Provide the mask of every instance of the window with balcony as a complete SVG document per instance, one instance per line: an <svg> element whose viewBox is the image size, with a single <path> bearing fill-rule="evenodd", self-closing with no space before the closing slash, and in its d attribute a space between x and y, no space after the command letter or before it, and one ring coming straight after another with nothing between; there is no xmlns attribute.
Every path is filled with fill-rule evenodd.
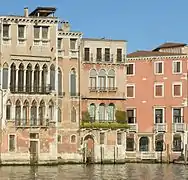
<svg viewBox="0 0 188 180"><path fill-rule="evenodd" d="M178 74L182 73L182 61L173 61L172 70L173 75L174 74Z"/></svg>
<svg viewBox="0 0 188 180"><path fill-rule="evenodd" d="M122 145L122 133L121 132L117 132L117 145Z"/></svg>
<svg viewBox="0 0 188 180"><path fill-rule="evenodd" d="M73 68L70 73L70 96L76 96L77 89L76 86L76 72L74 68Z"/></svg>
<svg viewBox="0 0 188 180"><path fill-rule="evenodd" d="M16 148L16 140L15 135L9 135L9 150L8 148L9 152L15 152Z"/></svg>
<svg viewBox="0 0 188 180"><path fill-rule="evenodd" d="M8 89L8 64L5 63L3 66L3 76L2 89Z"/></svg>
<svg viewBox="0 0 188 180"><path fill-rule="evenodd" d="M94 122L96 118L96 106L93 102L92 105L91 103L89 107L90 121L93 122Z"/></svg>
<svg viewBox="0 0 188 180"><path fill-rule="evenodd" d="M92 90L96 90L97 86L97 71L94 69L93 68L90 72L90 88L91 92Z"/></svg>
<svg viewBox="0 0 188 180"><path fill-rule="evenodd" d="M103 145L104 144L105 134L106 133L102 132L100 134L100 144Z"/></svg>
<svg viewBox="0 0 188 180"><path fill-rule="evenodd" d="M90 48L84 48L84 61L90 61Z"/></svg>
<svg viewBox="0 0 188 180"><path fill-rule="evenodd" d="M3 38L10 38L10 25L8 24L3 24Z"/></svg>
<svg viewBox="0 0 188 180"><path fill-rule="evenodd" d="M173 97L181 97L182 95L182 83L173 83L172 87L173 89L172 88Z"/></svg>
<svg viewBox="0 0 188 180"><path fill-rule="evenodd" d="M122 49L117 49L117 62L122 62Z"/></svg>
<svg viewBox="0 0 188 180"><path fill-rule="evenodd" d="M106 90L106 71L103 69L102 68L99 72L98 79L99 86L99 90Z"/></svg>
<svg viewBox="0 0 188 180"><path fill-rule="evenodd" d="M102 48L97 48L96 61L100 61L98 62L102 61Z"/></svg>
<svg viewBox="0 0 188 180"><path fill-rule="evenodd" d="M135 98L135 85L128 84L126 87L127 97L128 98Z"/></svg>
<svg viewBox="0 0 188 180"><path fill-rule="evenodd" d="M154 110L155 120L155 124L160 123L164 123L164 109L163 108L159 109L161 108L157 109Z"/></svg>
<svg viewBox="0 0 188 180"><path fill-rule="evenodd" d="M6 104L6 120L11 120L11 101L9 99Z"/></svg>
<svg viewBox="0 0 188 180"><path fill-rule="evenodd" d="M157 74L155 75L159 74L159 75L164 73L163 70L164 72L163 68L164 69L163 65L164 67L164 63L162 62L154 62L154 74Z"/></svg>
<svg viewBox="0 0 188 180"><path fill-rule="evenodd" d="M115 119L115 105L112 103L110 103L107 108L107 111L108 121L114 121Z"/></svg>
<svg viewBox="0 0 188 180"><path fill-rule="evenodd" d="M173 123L183 123L183 108L173 108Z"/></svg>
<svg viewBox="0 0 188 180"><path fill-rule="evenodd" d="M155 151L163 151L164 149L164 137L163 133L158 133L160 134L155 135Z"/></svg>
<svg viewBox="0 0 188 180"><path fill-rule="evenodd" d="M71 122L76 122L76 113L77 115L76 108L74 107L72 107L71 112Z"/></svg>
<svg viewBox="0 0 188 180"><path fill-rule="evenodd" d="M135 146L134 133L127 133L126 138L126 151L135 151Z"/></svg>
<svg viewBox="0 0 188 180"><path fill-rule="evenodd" d="M46 41L48 41L49 37L49 27L47 26L34 26L34 45L46 45Z"/></svg>
<svg viewBox="0 0 188 180"><path fill-rule="evenodd" d="M135 124L136 122L136 110L134 109L127 109L127 123L130 124Z"/></svg>
<svg viewBox="0 0 188 180"><path fill-rule="evenodd" d="M105 114L106 112L105 108L105 104L103 103L102 102L99 106L99 121L105 121Z"/></svg>
<svg viewBox="0 0 188 180"><path fill-rule="evenodd" d="M110 61L110 48L105 48L105 60L106 62Z"/></svg>
<svg viewBox="0 0 188 180"><path fill-rule="evenodd" d="M128 76L136 74L135 73L135 64L133 63L128 63L126 67L126 73Z"/></svg>
<svg viewBox="0 0 188 180"><path fill-rule="evenodd" d="M162 83L158 83L154 84L154 97L164 97L164 84Z"/></svg>
<svg viewBox="0 0 188 180"><path fill-rule="evenodd" d="M11 69L10 72L11 76L10 74L10 90L11 92L15 92L16 88L16 65L13 63L10 68Z"/></svg>
<svg viewBox="0 0 188 180"><path fill-rule="evenodd" d="M173 151L176 152L181 152L183 149L183 142L180 134L176 133L178 134L174 134L173 137Z"/></svg>
<svg viewBox="0 0 188 180"><path fill-rule="evenodd" d="M108 89L113 91L114 89L115 91L115 72L112 68L108 73Z"/></svg>
<svg viewBox="0 0 188 180"><path fill-rule="evenodd" d="M70 49L72 50L76 50L77 49L76 45L77 43L77 39L70 39Z"/></svg>
<svg viewBox="0 0 188 180"><path fill-rule="evenodd" d="M24 66L22 63L19 65L18 76L18 92L23 92L24 90Z"/></svg>
<svg viewBox="0 0 188 180"><path fill-rule="evenodd" d="M55 90L55 66L53 65L51 65L50 70L50 85L52 90Z"/></svg>

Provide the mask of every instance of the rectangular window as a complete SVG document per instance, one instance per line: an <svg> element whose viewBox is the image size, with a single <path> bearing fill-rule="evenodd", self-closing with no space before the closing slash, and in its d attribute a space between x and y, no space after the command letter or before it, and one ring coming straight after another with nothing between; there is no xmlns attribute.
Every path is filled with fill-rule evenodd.
<svg viewBox="0 0 188 180"><path fill-rule="evenodd" d="M10 29L10 25L4 24L3 25L3 38L8 38L10 36L9 31Z"/></svg>
<svg viewBox="0 0 188 180"><path fill-rule="evenodd" d="M173 71L173 74L177 74L182 73L182 61L173 61L173 69L172 67Z"/></svg>
<svg viewBox="0 0 188 180"><path fill-rule="evenodd" d="M77 39L70 39L70 48L71 50L75 50L76 48L76 43Z"/></svg>
<svg viewBox="0 0 188 180"><path fill-rule="evenodd" d="M136 116L135 109L127 109L127 121L129 124L133 124L136 123Z"/></svg>
<svg viewBox="0 0 188 180"><path fill-rule="evenodd" d="M62 48L62 38L58 38L58 50L61 50Z"/></svg>
<svg viewBox="0 0 188 180"><path fill-rule="evenodd" d="M174 83L172 88L173 88L172 92L173 90L172 94L173 92L173 97L181 97L182 95L182 84L180 83Z"/></svg>
<svg viewBox="0 0 188 180"><path fill-rule="evenodd" d="M42 29L42 39L48 39L48 27L47 26L43 26Z"/></svg>
<svg viewBox="0 0 188 180"><path fill-rule="evenodd" d="M97 52L96 57L97 55L96 60L97 61L102 61L102 48L97 48Z"/></svg>
<svg viewBox="0 0 188 180"><path fill-rule="evenodd" d="M90 48L84 48L84 60L86 61L90 61Z"/></svg>
<svg viewBox="0 0 188 180"><path fill-rule="evenodd" d="M157 97L163 97L164 95L164 84L160 84L156 83L154 86L154 96Z"/></svg>
<svg viewBox="0 0 188 180"><path fill-rule="evenodd" d="M100 133L100 144L103 145L104 143L105 133Z"/></svg>
<svg viewBox="0 0 188 180"><path fill-rule="evenodd" d="M122 145L122 134L123 133L119 132L117 134L117 145Z"/></svg>
<svg viewBox="0 0 188 180"><path fill-rule="evenodd" d="M163 74L163 62L154 62L154 73L157 74Z"/></svg>
<svg viewBox="0 0 188 180"><path fill-rule="evenodd" d="M117 62L122 62L122 49L117 49Z"/></svg>
<svg viewBox="0 0 188 180"><path fill-rule="evenodd" d="M20 38L24 38L25 36L25 25L18 25L18 40Z"/></svg>
<svg viewBox="0 0 188 180"><path fill-rule="evenodd" d="M34 26L34 39L40 39L40 27L38 26Z"/></svg>
<svg viewBox="0 0 188 180"><path fill-rule="evenodd" d="M155 121L156 125L158 123L164 123L164 109L160 108L162 109L158 108L160 109L155 109Z"/></svg>
<svg viewBox="0 0 188 180"><path fill-rule="evenodd" d="M62 143L62 136L60 135L58 135L57 140L58 143Z"/></svg>
<svg viewBox="0 0 188 180"><path fill-rule="evenodd" d="M9 152L14 152L16 148L15 143L15 135L9 135Z"/></svg>
<svg viewBox="0 0 188 180"><path fill-rule="evenodd" d="M127 98L134 98L135 96L135 85L127 85Z"/></svg>
<svg viewBox="0 0 188 180"><path fill-rule="evenodd" d="M134 151L135 150L134 146L135 148L134 134L132 133L127 133L126 140L126 151Z"/></svg>
<svg viewBox="0 0 188 180"><path fill-rule="evenodd" d="M183 108L173 108L173 123L183 123L184 122L183 115Z"/></svg>
<svg viewBox="0 0 188 180"><path fill-rule="evenodd" d="M127 64L126 69L127 76L128 75L134 75L135 74L134 69L134 64Z"/></svg>
<svg viewBox="0 0 188 180"><path fill-rule="evenodd" d="M105 48L105 61L110 61L110 48Z"/></svg>

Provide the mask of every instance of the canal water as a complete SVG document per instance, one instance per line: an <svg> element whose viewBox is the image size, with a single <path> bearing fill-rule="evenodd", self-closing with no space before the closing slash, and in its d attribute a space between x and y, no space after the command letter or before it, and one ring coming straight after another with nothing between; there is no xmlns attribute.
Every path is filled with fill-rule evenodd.
<svg viewBox="0 0 188 180"><path fill-rule="evenodd" d="M46 166L44 167L15 166L9 167L0 167L0 180L188 180L188 166L181 165L177 165L169 164L171 165L151 164L126 164L124 165L92 165L88 166L84 165L64 165L56 167L55 166L49 167Z"/></svg>

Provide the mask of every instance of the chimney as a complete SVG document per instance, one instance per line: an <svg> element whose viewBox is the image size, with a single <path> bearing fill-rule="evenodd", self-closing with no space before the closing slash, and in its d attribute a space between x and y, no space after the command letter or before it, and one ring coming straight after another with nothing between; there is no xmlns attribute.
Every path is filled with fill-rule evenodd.
<svg viewBox="0 0 188 180"><path fill-rule="evenodd" d="M69 22L63 22L62 26L62 30L65 32L70 32L70 26Z"/></svg>
<svg viewBox="0 0 188 180"><path fill-rule="evenodd" d="M24 17L28 17L28 7L25 7L24 10Z"/></svg>

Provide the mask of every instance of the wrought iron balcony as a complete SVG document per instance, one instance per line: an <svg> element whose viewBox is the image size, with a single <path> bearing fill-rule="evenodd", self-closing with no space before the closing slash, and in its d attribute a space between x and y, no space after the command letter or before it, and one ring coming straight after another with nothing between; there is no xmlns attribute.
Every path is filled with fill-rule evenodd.
<svg viewBox="0 0 188 180"><path fill-rule="evenodd" d="M97 91L102 92L116 92L118 88L116 87L89 87L90 92L99 92Z"/></svg>
<svg viewBox="0 0 188 180"><path fill-rule="evenodd" d="M187 128L187 125L184 123L173 123L172 128L174 133L175 132L185 132Z"/></svg>
<svg viewBox="0 0 188 180"><path fill-rule="evenodd" d="M16 94L48 94L52 92L52 89L50 85L45 85L47 86L39 86L41 87L37 86L11 86L10 89L11 93Z"/></svg>
<svg viewBox="0 0 188 180"><path fill-rule="evenodd" d="M167 130L167 124L165 123L156 123L154 126L155 133L156 132L166 132Z"/></svg>
<svg viewBox="0 0 188 180"><path fill-rule="evenodd" d="M43 119L45 118L40 119L36 119L34 118L32 119L19 119L15 120L15 125L17 128L20 127L24 128L35 127L48 127L49 125L49 119Z"/></svg>

